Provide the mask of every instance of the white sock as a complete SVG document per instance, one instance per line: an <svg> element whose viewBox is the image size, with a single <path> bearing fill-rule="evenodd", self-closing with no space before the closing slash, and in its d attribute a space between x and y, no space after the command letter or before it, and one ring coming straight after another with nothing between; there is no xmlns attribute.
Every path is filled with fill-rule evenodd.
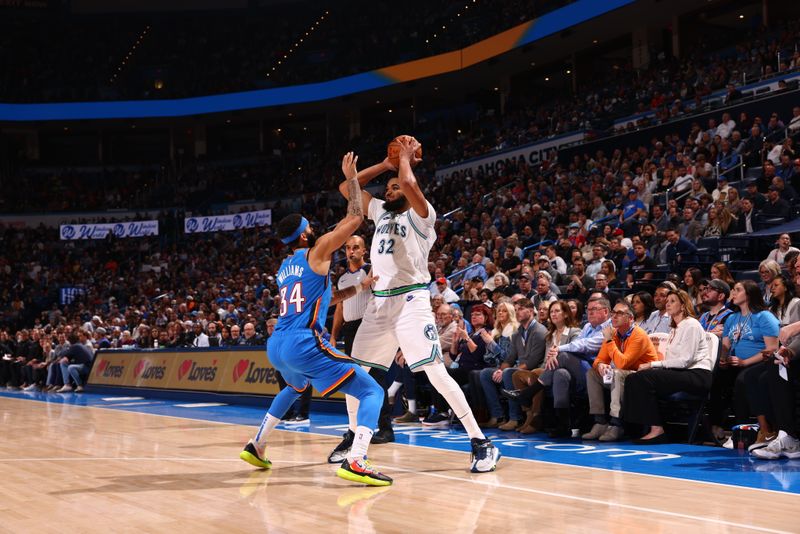
<svg viewBox="0 0 800 534"><path fill-rule="evenodd" d="M392 402L400 388L403 386L402 382L394 381L390 387L388 388L387 392L390 403Z"/></svg>
<svg viewBox="0 0 800 534"><path fill-rule="evenodd" d="M349 430L355 432L358 424L357 417L360 402L357 398L350 395L346 395L346 404L348 416L348 422Z"/></svg>
<svg viewBox="0 0 800 534"><path fill-rule="evenodd" d="M267 412L262 422L258 432L253 440L261 450L265 447L267 438L280 421L280 419L268 413Z"/></svg>
<svg viewBox="0 0 800 534"><path fill-rule="evenodd" d="M447 372L443 364L439 363L434 363L423 368L431 384L443 397L458 418L464 426L470 438L485 439L468 404L464 393L458 384Z"/></svg>
<svg viewBox="0 0 800 534"><path fill-rule="evenodd" d="M353 461L366 457L369 444L374 431L364 426L358 426L355 432L353 443L347 457L348 461Z"/></svg>
<svg viewBox="0 0 800 534"><path fill-rule="evenodd" d="M408 411L415 415L417 414L417 409L416 400L414 399L408 399Z"/></svg>

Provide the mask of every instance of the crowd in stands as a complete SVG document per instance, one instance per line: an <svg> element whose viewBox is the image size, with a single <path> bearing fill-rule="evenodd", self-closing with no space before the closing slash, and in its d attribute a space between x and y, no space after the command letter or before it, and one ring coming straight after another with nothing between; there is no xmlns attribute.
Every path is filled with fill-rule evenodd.
<svg viewBox="0 0 800 534"><path fill-rule="evenodd" d="M612 129L613 120L651 111L655 116L642 116L625 124L627 131L656 124L666 123L686 116L703 107L703 98L716 91L725 90L724 104L732 104L744 98L739 86L800 68L800 20L786 20L771 27L749 32L744 40L740 35L734 42L726 41L731 37L710 32L693 37L696 41L686 46L687 53L680 58L655 53L647 69L634 69L630 63L617 64L612 68L599 63L599 71L588 77L574 95L558 90L550 91L536 84L535 89L526 85L513 86L503 114L493 107L482 108L469 123L461 128L461 139L457 139L450 124L442 124L438 136L450 142L441 144L443 162L447 163L577 130L604 131ZM780 83L777 91L785 90L788 84Z"/></svg>
<svg viewBox="0 0 800 534"><path fill-rule="evenodd" d="M648 426L641 443L658 443L667 440L657 400L671 391L713 396L710 408L714 437L724 443L730 417L740 424L757 415L762 427L752 454L778 457L797 445L790 404L779 402L791 396L797 365L774 365L772 356L782 339L781 357L790 362L800 315L796 293L799 252L785 233L757 266L757 283L702 254L697 241L752 230L794 213L800 161L794 162L792 131L785 127L786 140L765 152L761 169L751 182L730 185L724 176L714 176L710 162L738 132L743 146L750 138L745 131L780 119L756 117L743 126L723 114L720 121L640 147L580 156L569 162L548 161L540 167L512 166L492 186L486 176L454 177L442 183L427 179L426 194L440 214L461 207L437 223L438 238L429 258L432 300L447 363L453 376L464 385L485 426L533 433L550 424L553 437L569 437L588 413L595 420L583 437L608 441L622 439L625 422ZM267 229L94 242L62 242L53 229L19 230L7 228L1 235L0 282L6 307L2 310L3 380L12 387L79 388L87 364L84 352L67 355L63 352L76 343L97 348L215 346L264 343L278 303L272 276L284 248ZM301 211L329 222L340 214L336 206L319 205L319 196L308 194ZM433 426L449 423L443 399L432 399L436 410L425 422ZM86 293L68 305L57 302L60 287L84 288ZM551 397L555 415L546 423L543 407ZM607 410L600 400L604 389L611 389L612 404ZM714 335L721 349L718 361L706 334ZM785 367L793 376L788 381L775 374ZM690 185L680 195L679 181Z"/></svg>

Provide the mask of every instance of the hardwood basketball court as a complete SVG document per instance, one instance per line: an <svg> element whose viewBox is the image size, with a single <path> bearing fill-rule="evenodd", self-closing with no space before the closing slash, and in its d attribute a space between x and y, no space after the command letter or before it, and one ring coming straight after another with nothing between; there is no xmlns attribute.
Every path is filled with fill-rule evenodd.
<svg viewBox="0 0 800 534"><path fill-rule="evenodd" d="M332 532L666 532L799 532L800 499L796 493L746 488L656 476L503 457L495 474L469 474L467 453L403 444L376 445L369 450L374 462L396 481L388 488L361 487L335 477L335 467L324 462L337 437L302 432L276 431L268 451L274 469L260 472L238 459L240 448L253 431L251 426L70 404L54 395L51 402L34 402L21 394L3 393L0 400L4 439L0 443L0 465L3 493L0 503L0 532L297 532L313 530ZM785 461L773 464L789 477L797 477L797 465Z"/></svg>

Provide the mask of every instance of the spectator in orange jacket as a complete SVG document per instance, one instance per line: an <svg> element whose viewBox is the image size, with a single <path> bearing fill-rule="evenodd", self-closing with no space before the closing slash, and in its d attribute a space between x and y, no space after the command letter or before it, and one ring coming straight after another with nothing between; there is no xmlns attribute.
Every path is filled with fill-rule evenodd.
<svg viewBox="0 0 800 534"><path fill-rule="evenodd" d="M590 405L590 412L596 419L591 431L581 437L586 440L617 441L622 437L623 429L621 415L625 378L643 363L650 362L658 359L657 352L647 333L634 323L634 311L626 301L622 300L615 304L612 315L612 325L603 329L604 341L591 369L587 371L587 388ZM610 408L607 413L605 406L604 388L610 389Z"/></svg>

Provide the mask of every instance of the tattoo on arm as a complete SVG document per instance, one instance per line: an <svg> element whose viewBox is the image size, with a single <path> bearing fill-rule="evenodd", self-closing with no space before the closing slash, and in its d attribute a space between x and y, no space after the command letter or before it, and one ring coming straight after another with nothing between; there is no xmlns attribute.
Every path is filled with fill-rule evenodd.
<svg viewBox="0 0 800 534"><path fill-rule="evenodd" d="M348 203L347 214L350 215L363 218L363 208L361 190L357 177L348 180L347 182L348 196Z"/></svg>
<svg viewBox="0 0 800 534"><path fill-rule="evenodd" d="M332 295L330 304L334 304L352 297L356 295L357 291L357 286L351 286L340 290L336 289L332 290Z"/></svg>

